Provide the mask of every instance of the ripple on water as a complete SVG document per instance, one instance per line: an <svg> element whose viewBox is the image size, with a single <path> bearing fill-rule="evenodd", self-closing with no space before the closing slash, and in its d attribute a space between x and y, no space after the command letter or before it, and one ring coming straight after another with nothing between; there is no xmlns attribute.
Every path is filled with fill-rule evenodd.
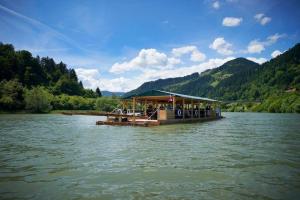
<svg viewBox="0 0 300 200"><path fill-rule="evenodd" d="M0 115L0 198L16 198L40 199L46 197L50 199L169 199L297 199L300 194L300 132L299 115L289 114L243 113L223 113L227 118L217 121L194 124L180 124L146 128L140 127L123 127L95 126L95 121L101 118L93 116L33 115Z"/></svg>

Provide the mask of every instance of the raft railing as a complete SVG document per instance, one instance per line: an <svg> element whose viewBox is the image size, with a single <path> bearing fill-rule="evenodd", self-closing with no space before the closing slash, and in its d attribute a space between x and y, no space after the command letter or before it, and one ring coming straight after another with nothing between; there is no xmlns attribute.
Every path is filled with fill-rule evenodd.
<svg viewBox="0 0 300 200"><path fill-rule="evenodd" d="M153 115L154 117L154 114L158 112L159 108L157 108L148 118L149 121Z"/></svg>

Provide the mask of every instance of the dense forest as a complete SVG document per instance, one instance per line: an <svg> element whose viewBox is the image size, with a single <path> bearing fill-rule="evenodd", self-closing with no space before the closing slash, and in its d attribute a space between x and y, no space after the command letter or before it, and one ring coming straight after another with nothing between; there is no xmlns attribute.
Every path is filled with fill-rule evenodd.
<svg viewBox="0 0 300 200"><path fill-rule="evenodd" d="M186 94L213 98L224 101L224 108L231 111L256 111L279 112L300 112L300 96L299 92L300 86L300 44L297 45L275 58L261 65L244 58L238 58L230 61L217 68L205 71L200 74L196 73L183 77L176 78L162 79L145 83L138 88L125 94L125 96L132 95L147 91L153 89L158 89Z"/></svg>
<svg viewBox="0 0 300 200"><path fill-rule="evenodd" d="M76 73L74 69L68 69L66 65L63 62L57 63L51 58L47 57L40 58L39 56L33 57L31 53L24 50L20 51L16 51L12 45L0 43L0 111L16 111L25 109L34 112L47 112L53 109L82 109L91 110L97 108L103 110L110 110L119 103L107 97L103 98L98 98L102 96L100 89L98 88L94 91L83 87L82 82L78 80Z"/></svg>

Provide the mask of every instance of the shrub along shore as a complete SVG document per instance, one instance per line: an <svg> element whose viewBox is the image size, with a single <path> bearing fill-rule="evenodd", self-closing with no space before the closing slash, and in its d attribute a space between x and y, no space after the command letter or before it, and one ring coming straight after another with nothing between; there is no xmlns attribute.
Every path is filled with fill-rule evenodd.
<svg viewBox="0 0 300 200"><path fill-rule="evenodd" d="M115 108L120 104L120 100L116 97L101 97L93 98L74 95L70 95L64 94L54 95L46 88L42 86L32 87L31 89L21 86L23 85L15 80L11 81L2 81L0 84L1 97L0 100L0 107L1 113L48 113L55 110L88 110L111 111Z"/></svg>

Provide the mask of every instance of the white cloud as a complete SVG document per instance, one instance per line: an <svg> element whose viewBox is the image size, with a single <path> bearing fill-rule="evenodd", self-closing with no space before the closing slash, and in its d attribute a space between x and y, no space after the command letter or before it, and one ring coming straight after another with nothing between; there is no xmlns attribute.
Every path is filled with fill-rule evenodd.
<svg viewBox="0 0 300 200"><path fill-rule="evenodd" d="M106 90L114 92L127 91L131 90L135 88L139 85L143 83L143 79L132 81L132 79L121 77L113 78L109 79L101 77L98 69L92 68L90 69L80 68L75 69L75 70L79 80L81 80L85 88L89 88L94 90L98 87L102 90Z"/></svg>
<svg viewBox="0 0 300 200"><path fill-rule="evenodd" d="M206 55L204 53L200 52L196 46L183 46L185 47L176 48L172 49L172 54L176 57L180 57L185 54L191 54L190 56L190 60L194 62L201 62L205 60L206 59Z"/></svg>
<svg viewBox="0 0 300 200"><path fill-rule="evenodd" d="M120 63L118 62L114 63L110 69L110 72L117 74L119 74L127 71L138 70L143 70L146 68L151 69L155 68L164 69L168 69L172 68L176 65L182 63L180 59L178 58L185 54L190 54L190 60L194 62L201 62L205 60L206 59L206 55L199 51L197 47L195 46L187 46L183 47L177 48L172 49L173 58L172 56L168 56L164 53L159 52L155 49L144 49L140 50L140 51L136 57L128 61L125 61Z"/></svg>
<svg viewBox="0 0 300 200"><path fill-rule="evenodd" d="M260 13L258 15L257 13L254 17L258 23L262 24L260 25L265 25L271 21L271 18L266 16L264 15L266 14Z"/></svg>
<svg viewBox="0 0 300 200"><path fill-rule="evenodd" d="M241 23L243 19L241 18L229 17L225 17L223 20L222 24L223 26L232 27L239 26Z"/></svg>
<svg viewBox="0 0 300 200"><path fill-rule="evenodd" d="M230 61L231 60L235 58L233 57L226 57L228 58L221 59L217 58L213 59L209 59L208 61L195 65L183 67L175 68L176 69L160 70L145 70L143 75L141 75L149 81L151 80L155 80L160 78L164 78L179 77L189 75L196 72L200 73L208 69L212 69L220 66L226 62Z"/></svg>
<svg viewBox="0 0 300 200"><path fill-rule="evenodd" d="M260 22L263 26L264 25L270 22L271 20L271 18L269 17L263 17Z"/></svg>
<svg viewBox="0 0 300 200"><path fill-rule="evenodd" d="M98 85L101 90L107 90L116 92L119 91L129 91L138 87L145 82L159 79L163 78L180 77L184 76L189 75L196 72L200 73L208 69L212 69L220 66L226 62L235 58L233 57L228 57L223 59L216 58L207 60L207 61L196 65L179 67L172 69L150 68L143 68L141 73L139 75L133 76L129 78L124 78L123 76L116 78L111 79L103 78L99 76L100 73L95 71L95 69L87 69L86 73L83 69L80 70L76 69L76 71L80 80L84 80L83 83L85 87L91 88L95 89Z"/></svg>
<svg viewBox="0 0 300 200"><path fill-rule="evenodd" d="M247 48L247 52L250 53L260 53L265 50L264 45L264 44L256 40L254 40L250 42Z"/></svg>
<svg viewBox="0 0 300 200"><path fill-rule="evenodd" d="M126 92L136 88L143 83L143 80L131 79L126 78L122 77L117 77L119 78L107 79L102 79L99 81L101 90L105 90L113 92Z"/></svg>
<svg viewBox="0 0 300 200"><path fill-rule="evenodd" d="M169 68L176 64L180 63L180 60L175 58L169 58L166 54L158 52L156 49L143 49L139 52L138 56L127 62L128 61L126 61L122 63L116 63L111 67L110 72L115 73L121 73L127 71L140 69L145 68Z"/></svg>
<svg viewBox="0 0 300 200"><path fill-rule="evenodd" d="M229 55L233 54L233 51L231 50L232 44L228 43L223 37L219 37L218 39L217 37L209 47L212 49L216 50L219 53L223 55Z"/></svg>
<svg viewBox="0 0 300 200"><path fill-rule="evenodd" d="M249 43L246 51L244 52L249 53L260 53L265 50L265 47L268 46L269 46L277 42L278 40L279 39L284 37L286 35L284 34L280 34L276 33L276 34L270 36L269 35L265 41L253 40Z"/></svg>
<svg viewBox="0 0 300 200"><path fill-rule="evenodd" d="M172 58L168 58L168 62L170 66L176 65L181 63L181 60L180 59L171 57Z"/></svg>
<svg viewBox="0 0 300 200"><path fill-rule="evenodd" d="M285 37L285 34L280 34L276 33L276 34L269 36L268 35L266 42L265 40L266 45L271 45L277 42L278 39Z"/></svg>
<svg viewBox="0 0 300 200"><path fill-rule="evenodd" d="M267 59L262 57L260 58L251 57L247 57L247 59L257 63L260 64L264 63L268 60Z"/></svg>
<svg viewBox="0 0 300 200"><path fill-rule="evenodd" d="M79 79L83 80L87 80L96 77L94 76L98 76L100 75L98 70L96 69L90 69L79 68L75 69L75 70L77 74Z"/></svg>
<svg viewBox="0 0 300 200"><path fill-rule="evenodd" d="M215 1L214 3L213 1L212 7L215 9L219 9L220 8L220 4L219 1Z"/></svg>
<svg viewBox="0 0 300 200"><path fill-rule="evenodd" d="M76 68L75 70L79 80L81 80L84 86L85 87L94 89L99 86L100 86L99 79L100 74L98 70L99 69L90 69L80 68Z"/></svg>
<svg viewBox="0 0 300 200"><path fill-rule="evenodd" d="M206 58L205 54L202 53L198 51L194 51L193 53L192 51L191 57L191 61L196 62L201 62L205 60Z"/></svg>
<svg viewBox="0 0 300 200"><path fill-rule="evenodd" d="M276 50L272 52L271 57L274 58L282 54L282 52L278 50Z"/></svg>

